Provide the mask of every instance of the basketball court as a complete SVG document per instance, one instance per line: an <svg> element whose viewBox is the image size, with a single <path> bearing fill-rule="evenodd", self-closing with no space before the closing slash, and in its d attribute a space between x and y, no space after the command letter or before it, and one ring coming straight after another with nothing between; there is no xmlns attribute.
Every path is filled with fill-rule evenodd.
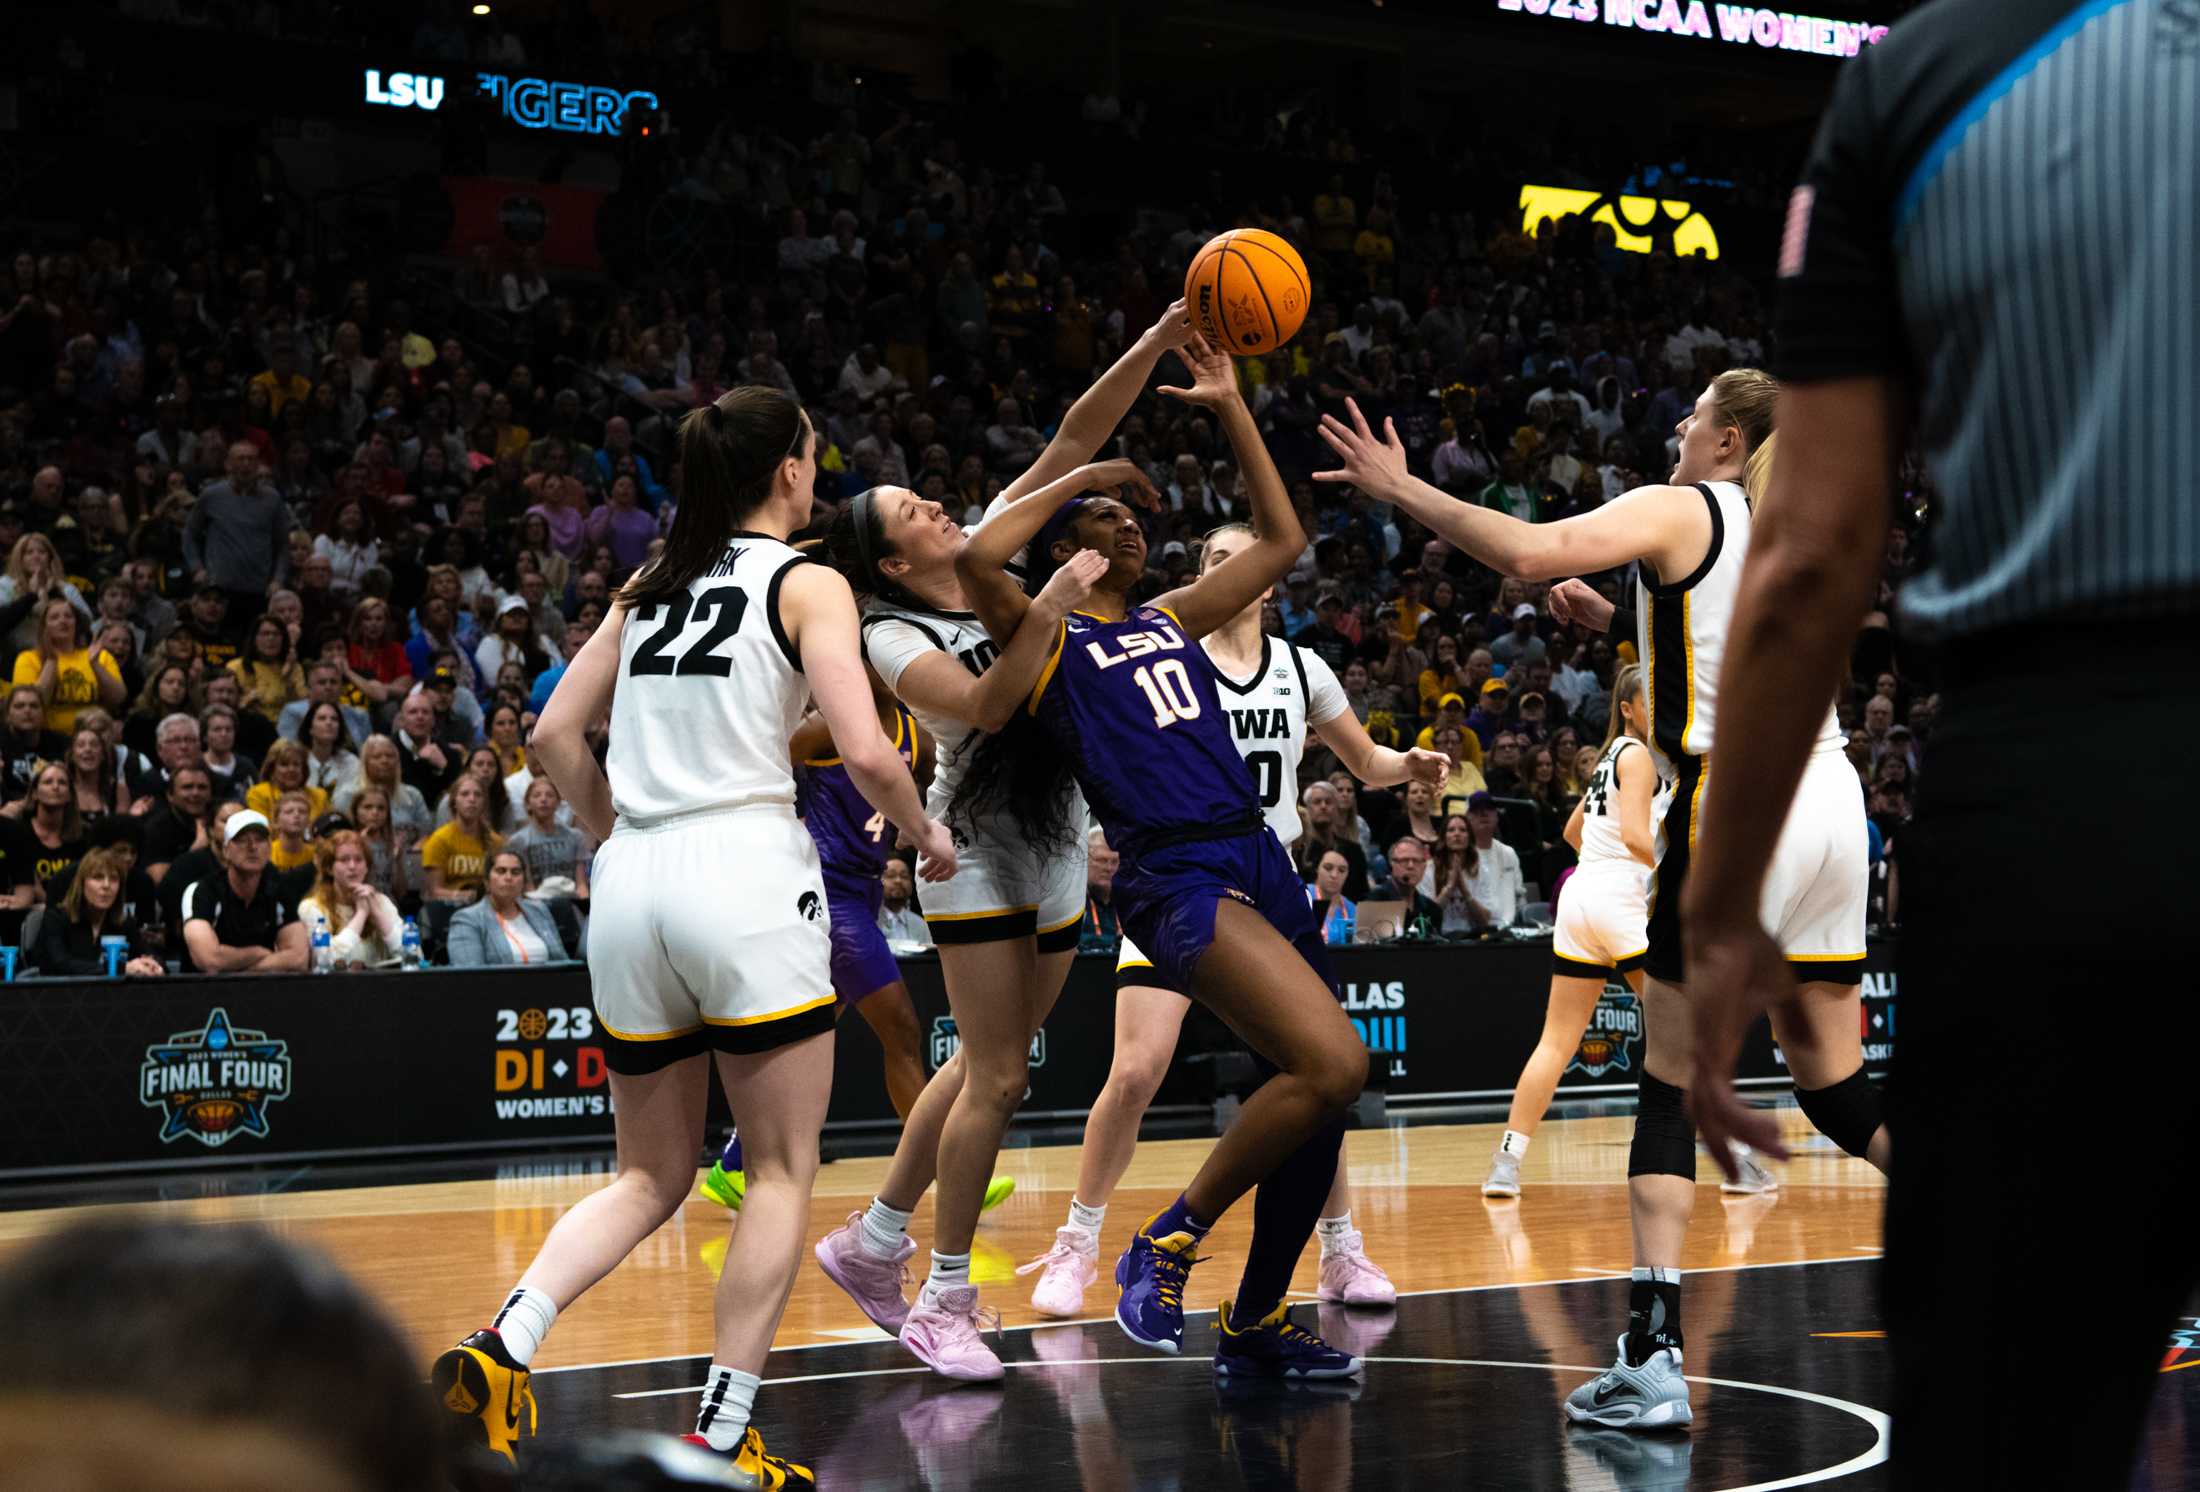
<svg viewBox="0 0 2200 1492"><path fill-rule="evenodd" d="M1623 1116L1552 1119L1536 1136L1518 1202L1484 1201L1478 1190L1499 1125L1428 1123L1351 1134L1357 1222L1402 1293L1394 1312L1317 1305L1312 1249L1293 1284L1300 1314L1330 1340L1370 1359L1361 1382L1302 1388L1217 1386L1207 1363L1215 1305L1243 1265L1245 1215L1224 1219L1191 1281L1185 1357L1150 1355L1116 1329L1105 1273L1080 1321L1048 1323L1028 1309L1030 1279L1012 1271L1050 1245L1075 1176L1075 1145L1011 1147L1001 1157L1018 1190L980 1226L973 1267L985 1303L1002 1311L1005 1384L957 1387L935 1377L867 1322L806 1258L766 1371L756 1423L830 1487L959 1489L1332 1487L1745 1488L1885 1485L1888 1367L1874 1296L1883 1182L1868 1166L1831 1150L1789 1109L1787 1132L1800 1149L1773 1195L1724 1197L1706 1164L1689 1241L1686 1362L1696 1416L1692 1435L1650 1436L1568 1425L1560 1401L1609 1363L1626 1315L1629 1232L1624 1175L1631 1120ZM191 1223L252 1220L328 1252L390 1307L426 1358L475 1325L502 1282L519 1274L563 1209L611 1176L608 1151L481 1166L378 1168L277 1168L14 1191L0 1198L0 1251L97 1209ZM727 1239L727 1213L698 1199L564 1314L534 1365L544 1442L618 1428L685 1431L708 1358L712 1293ZM2200 1354L2171 1343L2137 1486L2185 1486L2200 1469ZM1209 1140L1147 1142L1109 1208L1110 1249L1182 1186ZM853 1158L823 1168L810 1220L814 1239L870 1200L886 1162ZM2011 1350L1997 1323L1980 1322L1980 1352ZM929 1202L910 1231L929 1239Z"/></svg>

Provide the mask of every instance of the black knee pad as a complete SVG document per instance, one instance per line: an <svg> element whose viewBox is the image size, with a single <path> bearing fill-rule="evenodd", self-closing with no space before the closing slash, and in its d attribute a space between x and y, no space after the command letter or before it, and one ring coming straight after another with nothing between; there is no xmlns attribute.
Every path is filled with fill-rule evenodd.
<svg viewBox="0 0 2200 1492"><path fill-rule="evenodd" d="M1696 1173L1695 1126L1686 1109L1684 1090L1645 1073L1639 1083L1637 1112L1629 1160L1628 1175L1673 1175L1693 1180Z"/></svg>
<svg viewBox="0 0 2200 1492"><path fill-rule="evenodd" d="M1795 1088L1797 1104L1816 1129L1850 1156L1866 1158L1869 1143L1884 1121L1884 1100L1861 1068L1842 1081L1820 1089Z"/></svg>

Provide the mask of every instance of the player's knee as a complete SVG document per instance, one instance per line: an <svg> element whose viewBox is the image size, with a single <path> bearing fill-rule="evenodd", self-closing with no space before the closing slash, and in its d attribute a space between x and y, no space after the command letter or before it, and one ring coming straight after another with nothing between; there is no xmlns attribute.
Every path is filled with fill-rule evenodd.
<svg viewBox="0 0 2200 1492"><path fill-rule="evenodd" d="M963 1090L964 1097L998 1112L1012 1112L1021 1102L1028 1088L1028 1063L1024 1054L1019 1052L1012 1058L1004 1056L966 1063Z"/></svg>
<svg viewBox="0 0 2200 1492"><path fill-rule="evenodd" d="M1796 1102L1815 1128L1849 1155L1865 1159L1871 1141L1884 1121L1884 1098L1860 1068L1844 1080L1819 1089L1795 1089Z"/></svg>
<svg viewBox="0 0 2200 1492"><path fill-rule="evenodd" d="M1692 1179L1695 1174L1695 1127L1686 1110L1685 1091L1645 1072L1639 1084L1638 1107L1629 1159L1628 1175L1674 1175Z"/></svg>
<svg viewBox="0 0 2200 1492"><path fill-rule="evenodd" d="M1350 1048L1320 1053L1305 1074L1325 1108L1333 1112L1340 1112L1356 1102L1365 1086L1368 1067L1368 1055L1364 1045L1354 1042Z"/></svg>
<svg viewBox="0 0 2200 1492"><path fill-rule="evenodd" d="M1128 1105L1143 1107L1151 1102L1167 1072L1174 1053L1132 1048L1119 1048L1106 1085L1115 1099Z"/></svg>

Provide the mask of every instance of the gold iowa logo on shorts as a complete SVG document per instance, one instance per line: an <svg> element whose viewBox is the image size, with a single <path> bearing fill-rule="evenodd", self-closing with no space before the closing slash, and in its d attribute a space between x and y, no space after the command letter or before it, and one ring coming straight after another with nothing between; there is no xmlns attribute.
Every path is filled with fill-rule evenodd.
<svg viewBox="0 0 2200 1492"><path fill-rule="evenodd" d="M1540 221L1579 214L1614 230L1616 246L1626 252L1648 254L1662 250L1679 258L1699 254L1710 260L1721 257L1715 228L1691 202L1531 184L1522 186L1518 203L1522 210L1521 231L1533 239Z"/></svg>

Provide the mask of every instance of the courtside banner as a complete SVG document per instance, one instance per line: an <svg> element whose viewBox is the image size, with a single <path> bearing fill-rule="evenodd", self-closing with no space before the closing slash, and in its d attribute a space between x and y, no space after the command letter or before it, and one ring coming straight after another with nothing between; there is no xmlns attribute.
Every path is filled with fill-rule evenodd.
<svg viewBox="0 0 2200 1492"><path fill-rule="evenodd" d="M612 1092L583 964L527 970L431 970L415 974L24 981L0 987L0 1180L73 1173L403 1154L484 1153L607 1142L613 1134ZM1374 1080L1395 1097L1503 1099L1541 1032L1551 966L1547 940L1476 945L1399 945L1331 950L1342 1003L1372 1052ZM1082 1116L1102 1087L1113 1052L1113 954L1078 957L1051 1019L1032 1045L1026 1115ZM1643 1022L1638 1000L1617 983L1607 989L1561 1082L1562 1089L1631 1093L1641 1074ZM875 1038L859 1015L839 1026L829 1127L893 1125ZM1873 943L1860 1013L1867 1072L1882 1075L1894 1051L1896 1003L1893 944ZM1157 1104L1205 1103L1213 1086L1191 1057L1236 1046L1221 1022L1195 1007ZM960 1045L935 956L904 962L930 1071ZM1787 1074L1761 1023L1744 1051L1742 1077L1777 1085Z"/></svg>

